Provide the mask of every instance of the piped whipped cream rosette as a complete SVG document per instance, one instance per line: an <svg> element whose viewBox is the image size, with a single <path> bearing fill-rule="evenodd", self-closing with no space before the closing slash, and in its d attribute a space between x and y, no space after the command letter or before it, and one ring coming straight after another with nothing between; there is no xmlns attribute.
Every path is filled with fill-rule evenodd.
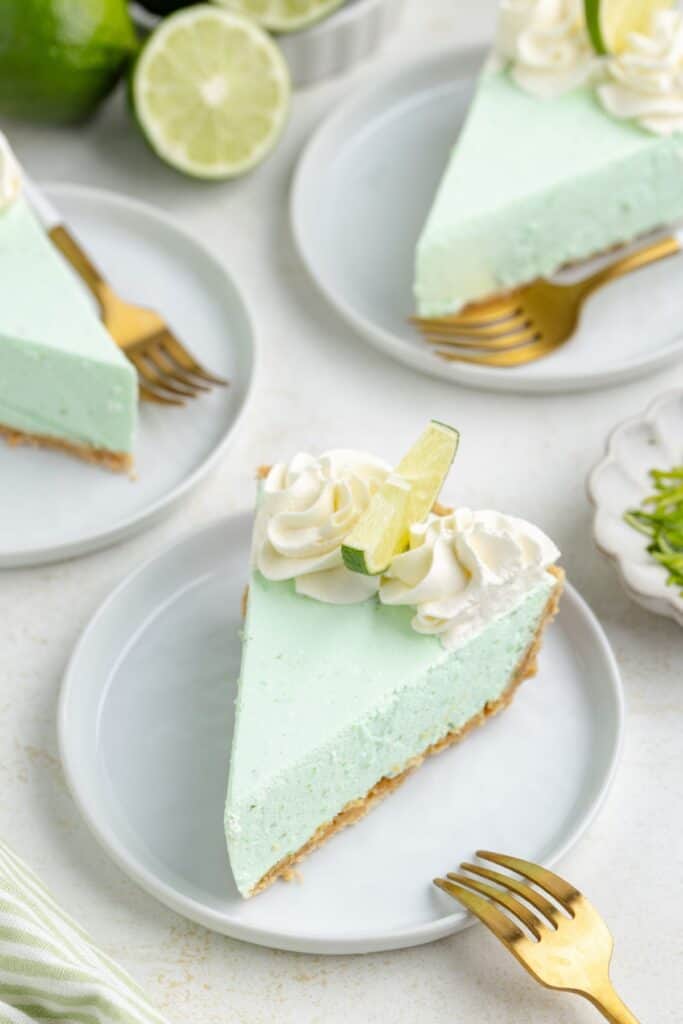
<svg viewBox="0 0 683 1024"><path fill-rule="evenodd" d="M591 80L599 72L600 62L592 46L586 27L583 0L503 0L500 8L495 47L496 57L504 62L509 62L511 75L520 88L540 98L553 99Z"/></svg>
<svg viewBox="0 0 683 1024"><path fill-rule="evenodd" d="M653 17L651 34L631 33L626 50L606 63L609 80L598 87L598 95L607 112L617 118L634 120L648 131L661 135L668 135L683 131L683 13L673 10L659 12Z"/></svg>
<svg viewBox="0 0 683 1024"><path fill-rule="evenodd" d="M411 624L418 633L437 635L446 648L455 647L516 606L543 581L546 571L560 556L559 550L539 528L521 519L491 511L478 511L462 508L446 516L430 515L425 522L412 525L410 533L410 549L395 558L383 578L379 594L382 603L390 605L408 605L417 609Z"/></svg>
<svg viewBox="0 0 683 1024"><path fill-rule="evenodd" d="M352 450L333 450L316 457L300 452L288 463L280 463L272 467L262 487L254 535L253 561L264 577L271 581L294 580L297 593L328 603L347 604L365 600L378 590L378 578L351 572L344 566L341 550L342 543L367 508L373 495L386 478L391 468L384 461L366 453Z"/></svg>

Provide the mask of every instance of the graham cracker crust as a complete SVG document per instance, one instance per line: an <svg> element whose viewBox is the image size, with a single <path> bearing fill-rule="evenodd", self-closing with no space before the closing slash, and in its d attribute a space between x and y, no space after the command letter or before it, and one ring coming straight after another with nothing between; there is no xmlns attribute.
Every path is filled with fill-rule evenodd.
<svg viewBox="0 0 683 1024"><path fill-rule="evenodd" d="M126 472L132 475L133 465L133 456L129 453L115 452L72 443L46 435L31 434L16 430L0 424L0 435L12 446L26 444L60 451L115 472Z"/></svg>
<svg viewBox="0 0 683 1024"><path fill-rule="evenodd" d="M321 825L310 838L298 851L283 858L268 871L252 889L248 895L252 896L264 890L279 878L290 880L295 877L295 865L336 833L358 821L376 804L396 789L429 756L439 753L462 739L468 732L505 708L511 701L519 685L526 679L535 675L537 670L537 657L545 630L557 613L565 577L564 570L552 565L548 570L557 580L534 638L519 663L506 689L498 700L490 703L458 729L448 733L440 740L426 748L423 752L410 760L398 775L381 778L364 797L351 801L331 820Z"/></svg>

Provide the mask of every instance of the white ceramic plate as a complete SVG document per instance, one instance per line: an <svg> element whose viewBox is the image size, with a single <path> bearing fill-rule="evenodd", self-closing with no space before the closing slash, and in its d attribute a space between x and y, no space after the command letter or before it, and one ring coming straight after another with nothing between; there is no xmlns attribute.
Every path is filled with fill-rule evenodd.
<svg viewBox="0 0 683 1024"><path fill-rule="evenodd" d="M413 311L412 288L413 250L472 95L475 76L485 54L478 50L434 55L372 84L371 90L366 85L328 118L311 140L298 165L291 198L292 227L298 250L314 282L338 312L376 347L413 368L463 385L522 392L559 392L601 387L641 376L683 356L683 291L683 256L677 256L617 282L599 292L587 303L581 325L572 340L552 355L521 368L504 369L448 363L436 356L407 321Z"/></svg>
<svg viewBox="0 0 683 1024"><path fill-rule="evenodd" d="M595 509L593 528L594 539L599 549L615 562L622 584L631 597L649 611L670 617L683 626L683 598L676 587L666 585L667 571L647 553L647 538L627 524L623 518L624 512L632 508L638 508L646 497L654 491L649 472L653 468L666 469L683 464L683 389L677 389L657 398L644 413L623 422L610 433L605 458L597 465L589 477L588 492Z"/></svg>
<svg viewBox="0 0 683 1024"><path fill-rule="evenodd" d="M149 892L185 916L233 937L283 949L327 953L366 952L420 944L457 931L471 921L454 903L431 885L431 879L486 846L551 864L570 848L595 814L615 769L622 725L622 691L616 663L600 626L579 595L570 586L540 656L540 675L524 684L511 707L461 744L430 760L364 820L338 835L301 865L302 883L280 884L247 902L238 897L230 872L223 833L223 814L240 646L240 603L247 573L252 517L247 513L221 520L189 535L129 576L100 608L81 638L65 674L59 714L59 736L63 766L74 797L94 833L117 863Z"/></svg>
<svg viewBox="0 0 683 1024"><path fill-rule="evenodd" d="M160 309L177 334L207 367L232 381L229 388L219 388L179 409L142 403L135 455L137 479L111 473L60 453L0 443L0 478L3 484L0 505L0 568L42 564L98 549L150 525L195 486L218 459L243 413L251 387L254 370L254 338L246 308L230 275L206 249L151 207L112 193L75 186L55 185L44 190L120 292L134 301Z"/></svg>

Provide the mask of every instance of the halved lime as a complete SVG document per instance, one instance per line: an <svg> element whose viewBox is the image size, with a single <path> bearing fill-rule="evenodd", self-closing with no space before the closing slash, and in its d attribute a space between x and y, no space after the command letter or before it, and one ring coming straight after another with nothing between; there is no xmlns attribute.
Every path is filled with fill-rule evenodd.
<svg viewBox="0 0 683 1024"><path fill-rule="evenodd" d="M342 545L342 555L345 565L353 571L372 575L381 573L387 568L393 557L408 547L410 526L423 520L431 509L438 496L457 450L459 439L459 431L433 420L417 442L402 459L395 471L371 499L368 507Z"/></svg>
<svg viewBox="0 0 683 1024"><path fill-rule="evenodd" d="M165 162L190 176L207 179L223 179L236 176L256 166L274 146L283 128L289 108L290 84L286 62L270 38L251 20L203 3L175 13L163 21L148 39L135 66L130 87L134 113L150 146Z"/></svg>
<svg viewBox="0 0 683 1024"><path fill-rule="evenodd" d="M214 0L214 2L229 10L249 16L264 27L274 32L292 32L309 26L325 17L341 6L344 0Z"/></svg>
<svg viewBox="0 0 683 1024"><path fill-rule="evenodd" d="M658 11L673 7L676 0L584 0L586 23L591 41L596 51L601 54L619 54L626 46L629 34L633 32L648 33L653 15Z"/></svg>

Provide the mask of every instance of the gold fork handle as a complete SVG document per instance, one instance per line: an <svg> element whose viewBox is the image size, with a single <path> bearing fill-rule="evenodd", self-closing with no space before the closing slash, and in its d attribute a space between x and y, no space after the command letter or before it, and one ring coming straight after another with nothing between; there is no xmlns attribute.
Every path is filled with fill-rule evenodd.
<svg viewBox="0 0 683 1024"><path fill-rule="evenodd" d="M48 233L52 241L83 280L100 304L103 305L110 288L99 271L74 237L62 223L51 228Z"/></svg>
<svg viewBox="0 0 683 1024"><path fill-rule="evenodd" d="M620 999L609 981L607 981L596 994L584 993L610 1024L640 1024L637 1019Z"/></svg>
<svg viewBox="0 0 683 1024"><path fill-rule="evenodd" d="M584 288L584 296L588 295L612 280L667 257L681 252L681 246L675 237L671 236L656 241L651 244L616 261L588 278L583 282Z"/></svg>

